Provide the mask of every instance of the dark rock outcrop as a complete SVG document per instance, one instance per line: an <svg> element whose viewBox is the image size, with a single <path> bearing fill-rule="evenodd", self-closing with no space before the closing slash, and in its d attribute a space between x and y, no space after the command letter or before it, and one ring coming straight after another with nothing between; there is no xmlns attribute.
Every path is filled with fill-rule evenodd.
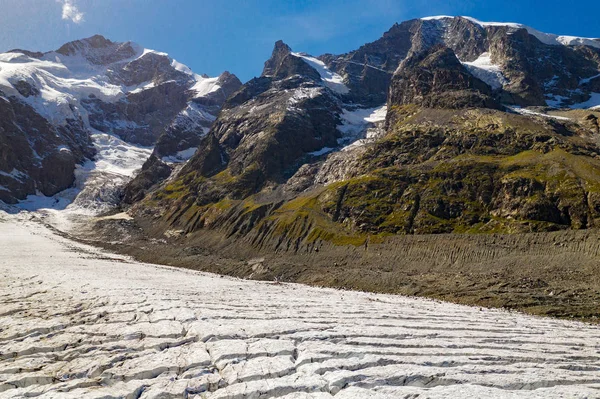
<svg viewBox="0 0 600 399"><path fill-rule="evenodd" d="M424 20L418 19L396 24L378 40L361 46L358 50L342 55L327 54L320 57L332 70L343 76L351 92L345 97L347 101L375 106L384 102L392 75L403 60L411 53L419 53L437 45L443 45L453 50L461 62L471 62L487 52L494 63L500 66L506 82L502 90L502 102L524 106L535 105L546 105L546 100L561 102L566 105L586 101L593 89L588 83L582 84L580 79L596 76L600 68L600 49L596 47L582 46L550 45L542 42L524 27L498 24L482 25L468 18L457 17Z"/></svg>
<svg viewBox="0 0 600 399"><path fill-rule="evenodd" d="M392 80L388 102L390 106L413 104L430 108L493 108L500 109L501 105L492 98L492 89L487 84L470 74L460 62L452 50L442 45L438 45L408 57L399 67Z"/></svg>
<svg viewBox="0 0 600 399"><path fill-rule="evenodd" d="M217 83L220 87L204 96L192 99L185 110L177 115L170 125L166 127L156 141L154 153L159 158L170 156L179 152L200 146L203 137L208 132L221 108L227 99L243 85L236 76L228 72L225 72L219 76Z"/></svg>
<svg viewBox="0 0 600 399"><path fill-rule="evenodd" d="M37 192L50 196L71 186L75 179L74 172L76 164L82 162L86 157L93 158L94 151L87 133L83 127L82 121L70 120L63 126L53 126L29 105L13 97L8 99L0 90L0 200L11 203Z"/></svg>
<svg viewBox="0 0 600 399"><path fill-rule="evenodd" d="M140 172L125 188L123 194L123 203L128 204L132 204L142 199L149 190L154 186L160 183L166 179L171 175L172 169L158 158L152 154L144 164Z"/></svg>
<svg viewBox="0 0 600 399"><path fill-rule="evenodd" d="M208 197L212 200L226 197L239 198L258 192L266 185L280 183L293 174L300 165L300 161L306 154L324 147L335 147L340 134L336 127L341 109L339 101L333 92L324 85L318 72L300 57L293 55L289 47L282 42L276 42L271 59L266 62L263 76L253 79L244 85L226 101L210 132L199 146L199 150L179 174L198 194L197 203L205 203ZM205 178L213 178L208 183Z"/></svg>

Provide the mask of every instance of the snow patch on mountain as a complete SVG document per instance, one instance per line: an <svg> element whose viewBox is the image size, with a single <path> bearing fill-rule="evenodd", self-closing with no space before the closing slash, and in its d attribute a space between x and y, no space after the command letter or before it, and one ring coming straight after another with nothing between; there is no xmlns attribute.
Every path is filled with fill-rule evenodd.
<svg viewBox="0 0 600 399"><path fill-rule="evenodd" d="M162 161L169 163L182 163L187 161L194 155L197 150L198 147L190 147L190 148L183 150L179 151L174 155L162 157Z"/></svg>
<svg viewBox="0 0 600 399"><path fill-rule="evenodd" d="M323 155L334 151L335 149L336 148L328 147L323 147L322 149L308 153L308 155L315 156L315 157Z"/></svg>
<svg viewBox="0 0 600 399"><path fill-rule="evenodd" d="M73 63L66 65L59 61L53 61L47 56L42 59L33 58L24 54L14 53L0 54L0 89L8 95L15 96L32 106L38 113L54 124L64 125L68 119L79 119L80 115L86 123L85 111L78 101L82 98L96 97L106 102L113 102L117 101L125 96L124 88L110 83L104 69L103 73L89 65L86 74L82 72L84 68L78 68L72 71ZM37 93L29 95L24 95L15 87L20 82L24 82L32 87ZM66 59L73 58L62 56Z"/></svg>
<svg viewBox="0 0 600 399"><path fill-rule="evenodd" d="M171 64L172 67L177 70L191 76L196 75L188 66L179 62L174 59L172 59Z"/></svg>
<svg viewBox="0 0 600 399"><path fill-rule="evenodd" d="M507 107L513 111L522 115L529 116L537 116L563 121L569 121L572 119L566 117L556 116L534 111L524 108L516 106L511 106L513 107Z"/></svg>
<svg viewBox="0 0 600 399"><path fill-rule="evenodd" d="M600 73L591 77L582 79L580 80L579 85L582 85L590 83L593 80L597 78L600 78Z"/></svg>
<svg viewBox="0 0 600 399"><path fill-rule="evenodd" d="M95 131L91 136L95 147L97 151L96 159L85 164L91 169L108 173L121 175L127 177L132 177L135 171L141 168L146 159L151 155L153 148L130 144L113 135L97 131Z"/></svg>
<svg viewBox="0 0 600 399"><path fill-rule="evenodd" d="M568 103L569 99L570 98L558 95L553 95L546 98L547 105L553 108L560 108L583 109L587 109L596 110L600 109L600 93L590 92L590 97L587 101L579 103L571 104Z"/></svg>
<svg viewBox="0 0 600 399"><path fill-rule="evenodd" d="M9 173L0 170L0 175L7 177L9 177L16 180L21 180L29 176L25 173L13 168L11 172Z"/></svg>
<svg viewBox="0 0 600 399"><path fill-rule="evenodd" d="M425 17L419 18L424 21L437 20L451 19L456 17L445 15L439 15L437 16L433 16Z"/></svg>
<svg viewBox="0 0 600 399"><path fill-rule="evenodd" d="M484 82L494 89L499 89L509 82L504 76L501 67L492 63L490 53L486 52L479 56L479 58L471 62L461 62L472 75Z"/></svg>
<svg viewBox="0 0 600 399"><path fill-rule="evenodd" d="M171 59L171 65L173 68L190 76L195 80L195 84L189 89L196 92L195 98L203 97L210 93L214 92L220 89L222 87L218 84L219 80L219 77L211 77L203 76L193 72L189 67L179 62L174 59ZM163 55L168 56L167 53Z"/></svg>
<svg viewBox="0 0 600 399"><path fill-rule="evenodd" d="M205 126L208 123L212 123L216 118L216 116L208 112L202 105L192 102L190 102L187 107L178 114L170 126L176 126L185 130L197 130L202 131L203 135L208 134L209 128Z"/></svg>
<svg viewBox="0 0 600 399"><path fill-rule="evenodd" d="M385 120L387 112L387 105L371 108L343 108L343 112L339 115L342 123L336 127L342 135L338 140L338 147L324 147L316 151L307 154L316 157L338 151L347 151L354 148L362 146L372 141L381 135L382 131L380 124Z"/></svg>
<svg viewBox="0 0 600 399"><path fill-rule="evenodd" d="M344 135L338 142L344 146L341 150L346 150L363 145L371 141L379 135L379 129L375 129L375 124L385 121L387 110L387 105L371 108L362 108L351 110L345 108L340 116L342 123L337 129Z"/></svg>
<svg viewBox="0 0 600 399"><path fill-rule="evenodd" d="M570 108L579 109L585 109L600 110L600 93L590 93L591 96L590 99L585 102L580 103L572 105Z"/></svg>
<svg viewBox="0 0 600 399"><path fill-rule="evenodd" d="M196 91L196 98L203 97L212 92L219 90L221 87L218 83L218 77L210 78L205 78L199 75L195 75L196 83L192 86L190 90Z"/></svg>
<svg viewBox="0 0 600 399"><path fill-rule="evenodd" d="M320 87L310 87L306 88L304 87L293 89L292 93L287 102L289 110L294 109L296 104L306 99L310 99L315 98L320 95L323 89Z"/></svg>
<svg viewBox="0 0 600 399"><path fill-rule="evenodd" d="M350 92L349 88L345 84L343 78L338 74L332 71L326 66L324 62L316 58L307 55L302 53L297 53L293 52L292 55L301 58L312 67L319 73L325 85L335 92L339 94L346 94Z"/></svg>
<svg viewBox="0 0 600 399"><path fill-rule="evenodd" d="M550 95L546 96L546 104L551 107L554 108L561 108L563 105L564 101L568 100L568 98L563 96L557 95Z"/></svg>

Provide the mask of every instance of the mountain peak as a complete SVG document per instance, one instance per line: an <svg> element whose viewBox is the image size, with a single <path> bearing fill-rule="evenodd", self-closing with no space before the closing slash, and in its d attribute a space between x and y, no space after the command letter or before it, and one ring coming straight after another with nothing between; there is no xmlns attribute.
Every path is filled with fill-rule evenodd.
<svg viewBox="0 0 600 399"><path fill-rule="evenodd" d="M281 63L284 58L292 52L291 48L281 40L278 40L275 44L272 53L271 57L265 62L264 67L262 74L264 76L269 76L274 75L278 67Z"/></svg>
<svg viewBox="0 0 600 399"><path fill-rule="evenodd" d="M73 55L79 50L84 47L91 48L105 48L115 43L101 35L97 34L90 37L72 41L66 43L59 48L56 52L65 55Z"/></svg>
<svg viewBox="0 0 600 399"><path fill-rule="evenodd" d="M509 22L485 22L469 16L453 16L442 15L438 16L432 16L420 18L423 21L436 21L459 20L467 20L474 24L483 28L500 27L504 27L513 30L524 29L531 35L535 37L544 44L552 45L576 46L581 45L600 48L600 39L596 38L587 38L574 36L551 34L553 33L545 33L524 24Z"/></svg>
<svg viewBox="0 0 600 399"><path fill-rule="evenodd" d="M93 64L104 65L124 60L133 56L139 52L139 46L131 42L120 43L112 41L97 33L96 35L86 38L69 42L60 47L56 52L66 56L74 56L79 55L85 58Z"/></svg>
<svg viewBox="0 0 600 399"><path fill-rule="evenodd" d="M291 52L292 50L287 44L282 41L284 40L277 40L274 46L274 51L279 51L283 50L284 51Z"/></svg>

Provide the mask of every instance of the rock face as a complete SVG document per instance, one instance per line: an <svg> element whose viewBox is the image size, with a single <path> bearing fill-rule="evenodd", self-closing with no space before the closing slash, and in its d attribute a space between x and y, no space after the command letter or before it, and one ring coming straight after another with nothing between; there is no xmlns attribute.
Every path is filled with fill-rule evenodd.
<svg viewBox="0 0 600 399"><path fill-rule="evenodd" d="M473 76L460 62L452 50L442 45L438 45L410 56L401 64L393 77L389 99L390 104L399 105L414 104L431 108L464 108L468 107L479 108L502 108L492 97L492 88L481 80Z"/></svg>
<svg viewBox="0 0 600 399"><path fill-rule="evenodd" d="M0 90L0 200L11 203L37 191L45 195L50 196L71 186L75 178L74 173L75 165L87 157L92 157L94 153L89 136L83 133L81 120L69 120L64 126L54 126L36 112L31 106L12 97L7 97Z"/></svg>
<svg viewBox="0 0 600 399"><path fill-rule="evenodd" d="M564 111L562 115L548 115L549 108L521 109L523 105L541 106L570 104L572 108L595 107L596 85L600 72L600 42L545 34L518 24L485 23L471 19L439 17L408 21L393 26L382 38L345 55L313 57L295 52L283 42L276 42L271 58L265 62L263 73L231 95L192 159L166 183L155 185L132 210L142 225L151 226L153 233L173 229L184 232L187 238L207 234L265 249L297 251L327 241L334 244L361 244L393 234L520 232L596 227L600 222L598 123L594 111Z"/></svg>
<svg viewBox="0 0 600 399"><path fill-rule="evenodd" d="M30 194L52 195L71 186L75 179L75 166L88 158L98 162L110 150L93 141L93 137L115 136L132 145L152 147L156 145L156 155L172 162L180 162L190 157L214 120L226 98L241 86L241 82L233 75L227 72L216 78L199 76L164 53L144 49L132 42L117 43L98 35L68 43L55 51L44 53L14 50L0 55L0 112L3 116L0 128L0 142L2 154L0 165L0 199L12 203Z"/></svg>
<svg viewBox="0 0 600 399"><path fill-rule="evenodd" d="M435 17L408 21L395 25L378 40L367 44L355 51L340 56L326 55L320 57L329 68L343 77L350 90L346 100L358 103L376 105L385 101L389 84L393 74L401 62L411 53L419 53L433 46L443 45L453 50L461 62L465 63L475 76L485 76L499 93L503 103L522 105L546 105L546 100L551 105L569 105L585 103L600 83L598 64L600 52L600 41L546 34L520 24L486 23L463 17Z"/></svg>
<svg viewBox="0 0 600 399"><path fill-rule="evenodd" d="M184 151L197 148L200 144L203 135L208 132L218 113L228 97L240 88L242 84L236 76L228 72L225 72L218 77L215 83L215 90L210 92L203 96L194 98L188 102L186 108L178 114L168 126L162 129L162 134L157 138L154 150L154 154L160 158L167 157L173 157L177 160L177 154Z"/></svg>
<svg viewBox="0 0 600 399"><path fill-rule="evenodd" d="M168 178L171 174L172 170L167 164L163 162L156 156L153 153L143 165L141 170L129 184L125 187L122 202L126 204L131 204L142 199L145 195L152 187Z"/></svg>
<svg viewBox="0 0 600 399"><path fill-rule="evenodd" d="M338 147L337 140L343 135L336 128L341 110L339 99L334 91L325 85L318 71L301 56L294 54L288 46L277 41L272 56L265 64L263 75L248 82L228 99L210 131L201 144L198 152L181 171L180 175L197 195L196 203L208 203L229 196L240 199L257 192L266 186L281 183L299 167L301 159L309 153L328 147Z"/></svg>
<svg viewBox="0 0 600 399"><path fill-rule="evenodd" d="M434 17L395 24L382 38L346 54L315 57L295 51L278 40L260 76L244 84L227 72L216 78L201 77L162 53L142 49L132 43L115 43L98 36L67 44L55 52L41 54L17 50L1 55L0 87L17 120L29 108L49 124L34 129L58 132L59 141L45 140L57 150L37 155L59 166L20 185L7 181L22 173L38 176L10 156L13 146L19 152L25 141L12 141L1 160L6 198L12 201L36 190L51 193L73 182L73 166L92 154L87 131L117 135L129 143L154 147L152 156L125 191L126 203L134 203L132 213L158 233L174 229L193 234L209 231L258 247L295 250L324 241L360 244L392 234L538 231L595 227L600 223L598 116L593 107L600 106L600 41L546 34L520 24L486 23L463 17ZM53 101L49 94L74 74L88 78ZM557 111L562 106L588 111Z"/></svg>

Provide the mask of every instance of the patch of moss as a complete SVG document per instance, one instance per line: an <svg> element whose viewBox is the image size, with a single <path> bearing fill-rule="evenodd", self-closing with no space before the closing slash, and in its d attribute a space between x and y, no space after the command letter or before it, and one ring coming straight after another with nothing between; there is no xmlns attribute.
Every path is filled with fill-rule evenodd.
<svg viewBox="0 0 600 399"><path fill-rule="evenodd" d="M329 215L325 213L322 209L317 195L313 196L305 196L299 197L288 202L283 205L267 218L269 222L274 223L274 234L283 235L294 238L300 238L309 243L321 240L330 242L336 245L363 245L366 239L366 235L349 231L341 224L334 222Z"/></svg>

